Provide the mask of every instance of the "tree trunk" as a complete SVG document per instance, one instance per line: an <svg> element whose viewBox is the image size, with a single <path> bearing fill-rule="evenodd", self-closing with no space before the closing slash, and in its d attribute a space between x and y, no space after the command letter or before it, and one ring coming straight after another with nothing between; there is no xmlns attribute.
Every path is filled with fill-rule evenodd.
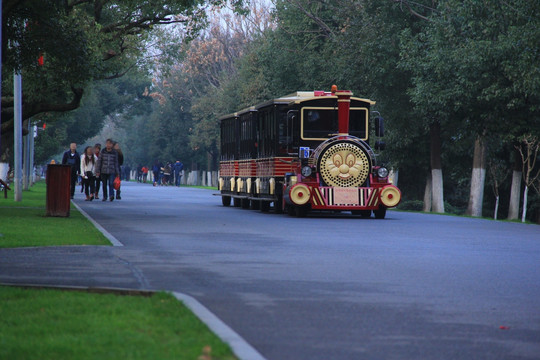
<svg viewBox="0 0 540 360"><path fill-rule="evenodd" d="M512 179L511 191L509 205L508 216L508 220L513 220L518 219L519 215L519 209L521 194L522 171L522 167L521 156L518 150L516 148L514 151L514 161Z"/></svg>
<svg viewBox="0 0 540 360"><path fill-rule="evenodd" d="M430 125L431 152L432 186L432 211L439 213L444 213L443 177L442 175L441 158L441 139L440 134L441 130L439 121L436 121Z"/></svg>
<svg viewBox="0 0 540 360"><path fill-rule="evenodd" d="M467 211L467 215L478 217L482 217L482 208L484 191L486 172L485 156L486 154L486 147L485 143L481 137L478 137L475 141L472 175L471 176L471 184L469 202Z"/></svg>
<svg viewBox="0 0 540 360"><path fill-rule="evenodd" d="M8 183L8 177L9 167L9 163L7 162L0 162L0 179L7 183Z"/></svg>
<svg viewBox="0 0 540 360"><path fill-rule="evenodd" d="M496 221L498 216L498 212L500 196L496 196L496 200L494 214L494 218Z"/></svg>
<svg viewBox="0 0 540 360"><path fill-rule="evenodd" d="M395 169L391 169L389 173L389 179L391 180L392 184L398 187L399 171L398 169L394 170Z"/></svg>
<svg viewBox="0 0 540 360"><path fill-rule="evenodd" d="M526 184L525 186L523 198L523 204L522 219L521 219L523 223L526 221L527 209L527 201L528 191L528 187Z"/></svg>
<svg viewBox="0 0 540 360"><path fill-rule="evenodd" d="M432 176L430 173L427 177L426 182L424 197L424 204L423 211L425 212L429 212L431 211L432 203Z"/></svg>

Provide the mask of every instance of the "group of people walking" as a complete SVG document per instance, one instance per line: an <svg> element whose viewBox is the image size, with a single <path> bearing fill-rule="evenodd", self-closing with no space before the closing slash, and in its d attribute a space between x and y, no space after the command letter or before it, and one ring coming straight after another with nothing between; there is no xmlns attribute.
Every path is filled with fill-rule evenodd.
<svg viewBox="0 0 540 360"><path fill-rule="evenodd" d="M71 165L71 198L74 199L75 188L78 177L81 176L85 195L86 195L86 201L91 201L95 199L99 199L99 191L102 184L103 194L102 201L113 201L114 199L121 200L119 187L115 194L114 182L116 178L120 173L120 168L123 164L124 157L119 145L111 139L107 139L103 151L99 143L93 146L87 146L81 156L77 152L75 143L70 144L70 149L63 154L62 164L66 164Z"/></svg>
<svg viewBox="0 0 540 360"><path fill-rule="evenodd" d="M153 176L154 180L153 184L154 186L161 185L171 185L180 186L181 178L183 175L183 171L184 165L180 160L176 160L174 163L168 162L164 165L157 160L156 160L152 168Z"/></svg>

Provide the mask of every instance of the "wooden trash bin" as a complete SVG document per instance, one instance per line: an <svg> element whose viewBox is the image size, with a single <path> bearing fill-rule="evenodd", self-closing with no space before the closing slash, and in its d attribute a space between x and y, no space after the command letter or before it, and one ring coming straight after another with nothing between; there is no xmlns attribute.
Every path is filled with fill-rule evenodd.
<svg viewBox="0 0 540 360"><path fill-rule="evenodd" d="M71 165L48 164L47 168L46 181L46 216L63 217L69 217L70 213L70 201L71 193L70 189L71 181Z"/></svg>

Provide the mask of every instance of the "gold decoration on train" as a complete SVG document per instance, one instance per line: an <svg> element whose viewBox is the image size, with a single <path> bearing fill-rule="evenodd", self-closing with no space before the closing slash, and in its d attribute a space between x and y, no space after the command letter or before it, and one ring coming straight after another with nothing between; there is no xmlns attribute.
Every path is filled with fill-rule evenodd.
<svg viewBox="0 0 540 360"><path fill-rule="evenodd" d="M320 173L325 183L330 186L343 187L348 187L361 186L367 179L369 175L369 161L365 152L358 146L352 143L344 142L339 142L325 149L320 160Z"/></svg>

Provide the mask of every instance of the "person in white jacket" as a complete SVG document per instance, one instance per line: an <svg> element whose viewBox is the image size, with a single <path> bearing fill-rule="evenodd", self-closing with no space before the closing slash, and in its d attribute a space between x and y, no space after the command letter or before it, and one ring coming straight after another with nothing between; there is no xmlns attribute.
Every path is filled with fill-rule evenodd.
<svg viewBox="0 0 540 360"><path fill-rule="evenodd" d="M87 146L84 151L83 155L81 156L80 167L80 173L82 177L86 197L85 201L91 201L94 199L95 189L95 167L97 162L97 158L94 154L93 148L91 146Z"/></svg>

